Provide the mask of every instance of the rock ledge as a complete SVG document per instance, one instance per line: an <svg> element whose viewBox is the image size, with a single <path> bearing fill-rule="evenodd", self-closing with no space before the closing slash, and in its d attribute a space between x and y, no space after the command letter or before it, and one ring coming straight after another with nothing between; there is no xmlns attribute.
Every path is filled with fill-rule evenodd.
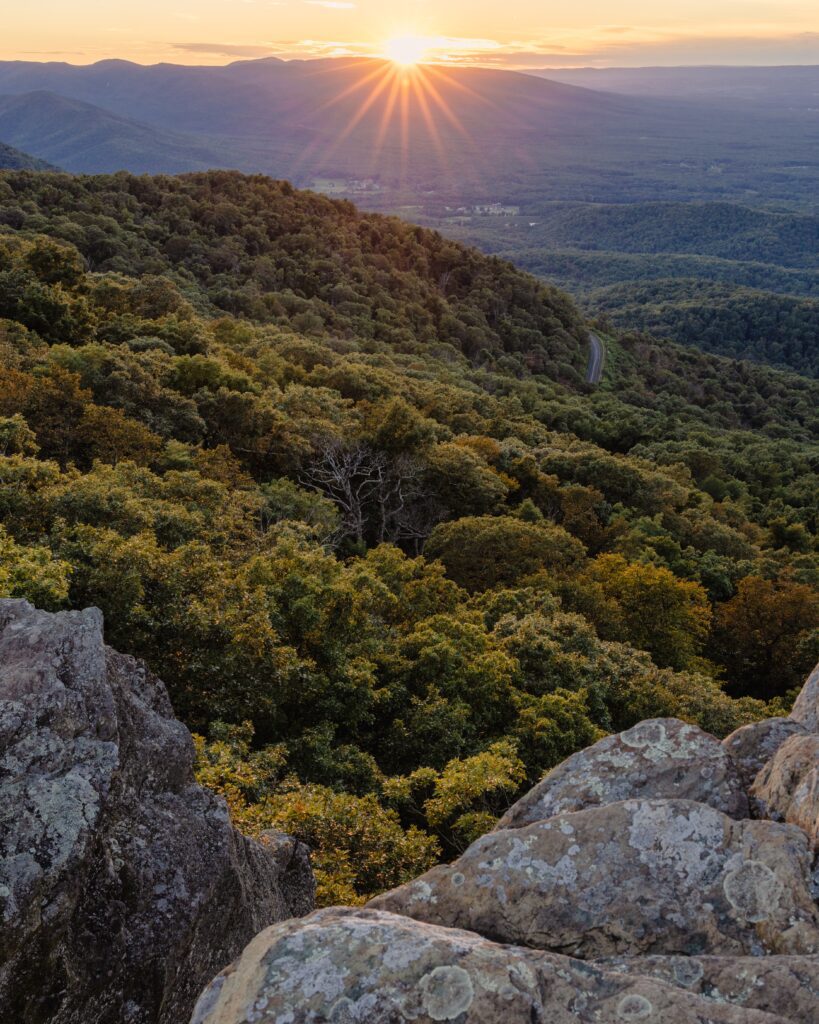
<svg viewBox="0 0 819 1024"><path fill-rule="evenodd" d="M37 611L24 601L4 600L0 602L0 1022L10 1024L174 1024L187 1020L202 986L239 952L252 935L274 922L312 910L314 886L306 849L285 836L272 849L246 839L232 828L224 801L202 789L193 778L194 751L190 734L173 716L164 686L139 663L104 646L102 616L96 609L52 614Z"/></svg>
<svg viewBox="0 0 819 1024"><path fill-rule="evenodd" d="M192 1024L429 1024L441 1021L469 1024L801 1024L819 1023L819 917L815 847L819 825L819 673L812 674L791 717L748 726L722 742L676 720L648 721L577 754L556 768L453 864L436 867L419 879L374 899L366 910L328 909L265 931L203 993Z"/></svg>

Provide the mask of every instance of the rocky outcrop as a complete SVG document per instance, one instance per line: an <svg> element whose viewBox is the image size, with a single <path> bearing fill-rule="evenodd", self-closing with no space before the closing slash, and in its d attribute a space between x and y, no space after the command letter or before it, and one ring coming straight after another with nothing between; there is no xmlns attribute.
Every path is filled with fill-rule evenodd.
<svg viewBox="0 0 819 1024"><path fill-rule="evenodd" d="M619 954L724 952L739 956L772 953L819 953L819 916L810 891L811 850L802 830L765 821L736 821L706 805L689 801L628 801L551 818L519 829L494 832L480 838L453 864L435 867L417 880L372 901L372 906L435 924L472 930L497 940L589 958Z"/></svg>
<svg viewBox="0 0 819 1024"><path fill-rule="evenodd" d="M797 826L807 835L814 848L819 848L819 735L793 736L780 746L771 760L760 772L751 788L752 803L759 814L775 820L784 821Z"/></svg>
<svg viewBox="0 0 819 1024"><path fill-rule="evenodd" d="M718 740L694 726L675 719L657 719L643 722L620 734L607 737L591 747L572 756L551 772L500 819L497 829L517 828L561 814L635 798L646 799L667 798L696 800L707 804L734 818L748 817L748 799L734 761Z"/></svg>
<svg viewBox="0 0 819 1024"><path fill-rule="evenodd" d="M817 665L805 684L793 707L790 718L800 723L808 732L819 733L819 665Z"/></svg>
<svg viewBox="0 0 819 1024"><path fill-rule="evenodd" d="M256 932L278 920L310 911L313 903L313 881L305 848L286 837L272 837L269 847L245 839L232 828L224 803L194 783L192 737L173 716L164 686L138 662L105 648L99 611L42 613L22 601L0 601L0 1022L6 1024L176 1024L187 1019L202 985L235 956Z"/></svg>
<svg viewBox="0 0 819 1024"><path fill-rule="evenodd" d="M819 956L722 957L718 956L688 957L653 956L633 959L600 961L597 965L607 970L634 977L649 977L701 997L720 1007L726 1004L749 1011L762 1011L793 1024L816 1024L819 1005Z"/></svg>
<svg viewBox="0 0 819 1024"><path fill-rule="evenodd" d="M696 1024L816 1024L819 1020L819 917L815 852L817 741L813 711L819 702L819 675L813 673L790 719L774 719L739 730L723 743L675 720L650 721L599 743L556 768L453 864L436 867L418 880L375 899L366 910L333 910L272 927L205 991L194 1016L194 1024L343 1024L454 1021L462 1024L550 1022Z"/></svg>
<svg viewBox="0 0 819 1024"><path fill-rule="evenodd" d="M795 735L806 735L807 731L802 724L790 718L779 717L751 723L736 730L724 740L723 744L734 763L739 774L745 791L749 790L758 774L786 740Z"/></svg>
<svg viewBox="0 0 819 1024"><path fill-rule="evenodd" d="M336 910L318 912L305 920L274 926L254 940L237 963L219 976L202 996L191 1024L352 1024L356 1022L391 1024L451 1021L460 1024L626 1024L630 1022L686 1024L776 1024L780 1017L742 1007L718 1004L650 978L617 973L562 956L493 943L473 933L419 924L387 912Z"/></svg>

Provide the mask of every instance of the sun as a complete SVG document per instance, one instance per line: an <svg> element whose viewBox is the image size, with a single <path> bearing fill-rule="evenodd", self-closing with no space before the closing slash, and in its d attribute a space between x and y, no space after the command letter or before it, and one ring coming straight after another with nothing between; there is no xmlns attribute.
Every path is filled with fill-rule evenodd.
<svg viewBox="0 0 819 1024"><path fill-rule="evenodd" d="M405 35L406 36L395 37L387 41L384 46L384 55L395 64L407 68L412 67L422 62L429 52L429 40L421 36Z"/></svg>

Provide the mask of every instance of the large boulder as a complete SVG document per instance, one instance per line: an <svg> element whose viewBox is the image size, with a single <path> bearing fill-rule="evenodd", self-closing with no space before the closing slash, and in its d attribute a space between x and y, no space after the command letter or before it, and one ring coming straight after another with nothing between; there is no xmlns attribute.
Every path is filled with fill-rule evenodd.
<svg viewBox="0 0 819 1024"><path fill-rule="evenodd" d="M674 957L653 956L630 959L597 961L598 965L607 970L631 976L650 977L663 983L676 986L720 1006L727 1003L748 1011L763 1011L796 1024L815 1024L819 1019L819 956L720 957L716 956L692 957Z"/></svg>
<svg viewBox="0 0 819 1024"><path fill-rule="evenodd" d="M803 687L793 707L790 717L804 726L807 731L814 733L819 733L819 665L817 665Z"/></svg>
<svg viewBox="0 0 819 1024"><path fill-rule="evenodd" d="M805 832L815 848L819 848L819 734L793 736L780 746L774 756L760 772L751 789L752 801L759 815L798 826Z"/></svg>
<svg viewBox="0 0 819 1024"><path fill-rule="evenodd" d="M647 978L613 973L561 956L492 943L474 934L424 924L387 913L333 909L319 912L302 921L275 925L254 939L238 962L213 981L197 1005L191 1024L428 1024L450 1020L459 1024L638 1024L782 1024L785 1018L748 1009L713 1003L702 997Z"/></svg>
<svg viewBox="0 0 819 1024"><path fill-rule="evenodd" d="M305 848L286 837L271 837L270 848L243 838L232 828L224 802L197 785L193 776L193 746L190 734L173 716L164 686L139 663L104 646L102 616L97 610L44 614L23 601L0 601L0 1020L5 1024L174 1024L187 1019L201 986L232 960L255 933L278 920L309 912L313 904L313 881Z"/></svg>
<svg viewBox="0 0 819 1024"><path fill-rule="evenodd" d="M819 913L810 892L811 850L801 829L766 821L737 821L708 806L686 800L625 801L563 815L521 828L493 832L480 838L453 864L435 867L420 878L373 900L370 906L444 926L469 929L497 941L520 944L586 958L614 955L721 953L735 955L819 953Z"/></svg>
<svg viewBox="0 0 819 1024"><path fill-rule="evenodd" d="M743 783L731 756L717 739L696 727L675 719L646 720L622 733L605 738L589 748L573 755L552 771L500 819L497 829L517 828L564 813L631 799L669 798L694 800L711 806L734 818L748 817L748 802Z"/></svg>
<svg viewBox="0 0 819 1024"><path fill-rule="evenodd" d="M534 1024L688 1024L817 1024L819 1020L819 915L812 888L814 810L816 742L801 721L776 719L737 731L722 747L716 740L673 720L647 722L569 759L512 809L499 828L476 841L459 859L372 901L366 910L331 910L265 931L203 994L191 1024L428 1024L432 1022ZM742 792L758 772L752 803L796 824L751 819Z"/></svg>
<svg viewBox="0 0 819 1024"><path fill-rule="evenodd" d="M801 723L791 718L778 717L751 723L736 730L723 740L723 745L734 760L745 790L749 790L755 779L766 763L771 759L786 740L795 735L804 735L808 732Z"/></svg>

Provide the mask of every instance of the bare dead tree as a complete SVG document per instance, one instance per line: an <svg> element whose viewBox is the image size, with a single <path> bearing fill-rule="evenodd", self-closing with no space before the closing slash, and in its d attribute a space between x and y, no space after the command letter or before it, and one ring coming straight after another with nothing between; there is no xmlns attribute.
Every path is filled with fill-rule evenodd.
<svg viewBox="0 0 819 1024"><path fill-rule="evenodd" d="M378 465L373 453L367 446L361 445L346 447L336 443L328 444L321 454L308 465L303 475L302 482L330 498L337 506L341 514L340 539L352 538L360 543L365 540L368 515L367 510L378 486Z"/></svg>
<svg viewBox="0 0 819 1024"><path fill-rule="evenodd" d="M334 441L327 444L321 452L304 470L301 480L302 484L322 493L335 503L342 516L336 543L350 538L356 542L380 543L385 542L408 543L417 550L436 523L445 518L445 510L424 485L423 463L409 455L393 455L362 443L347 445Z"/></svg>

